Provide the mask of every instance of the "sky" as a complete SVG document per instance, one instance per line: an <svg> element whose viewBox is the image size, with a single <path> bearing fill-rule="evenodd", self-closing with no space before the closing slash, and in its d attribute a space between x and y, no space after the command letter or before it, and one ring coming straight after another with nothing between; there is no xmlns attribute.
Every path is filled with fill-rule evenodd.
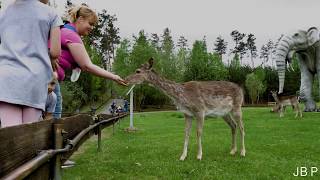
<svg viewBox="0 0 320 180"><path fill-rule="evenodd" d="M190 47L195 40L202 40L205 35L208 47L208 51L212 51L214 47L214 42L218 36L222 36L228 43L228 50L234 46L230 34L234 29L246 34L253 33L256 38L257 49L260 50L262 44L266 44L269 39L275 41L282 34L287 34L299 29L307 29L313 26L319 27L320 21L320 0L89 0L85 1L81 0L72 0L73 3L78 4L84 2L94 9L98 12L105 8L109 14L115 14L118 19L117 25L120 29L120 34L121 38L132 38L132 34L136 34L143 29L149 36L152 33L162 34L164 30L167 26L170 30L175 42L181 35L187 38ZM51 2L55 1L58 6L57 11L62 16L66 0L50 0ZM4 8L14 0L1 0Z"/></svg>

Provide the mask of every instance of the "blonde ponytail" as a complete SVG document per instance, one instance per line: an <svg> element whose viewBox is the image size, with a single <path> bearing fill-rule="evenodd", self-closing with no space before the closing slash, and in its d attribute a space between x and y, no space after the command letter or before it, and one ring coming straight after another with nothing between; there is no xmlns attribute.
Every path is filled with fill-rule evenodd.
<svg viewBox="0 0 320 180"><path fill-rule="evenodd" d="M68 10L69 17L69 21L73 23L76 22L76 21L80 16L86 19L86 18L90 18L92 22L96 23L98 19L96 12L88 7L87 5L82 4L82 5L74 7Z"/></svg>

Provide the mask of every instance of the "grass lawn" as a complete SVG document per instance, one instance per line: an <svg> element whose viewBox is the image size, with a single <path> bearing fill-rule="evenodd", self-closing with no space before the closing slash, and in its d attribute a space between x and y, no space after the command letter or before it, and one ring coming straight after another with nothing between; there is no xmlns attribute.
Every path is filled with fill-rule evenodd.
<svg viewBox="0 0 320 180"><path fill-rule="evenodd" d="M206 118L202 140L203 150L203 156L201 162L196 159L197 152L195 120L193 124L189 145L188 157L183 162L178 160L183 150L184 136L184 119L181 112L162 112L135 114L134 124L138 131L134 133L129 133L123 130L130 125L128 117L121 121L120 126L116 125L116 130L113 136L111 128L104 129L102 146L103 152L99 153L96 150L97 144L95 136L86 142L72 158L77 163L76 167L63 170L63 179L139 179L237 179L302 179L293 176L298 167L304 166L308 168L308 176L303 179L320 179L320 113L303 113L303 119L295 118L290 106L285 114L284 118L279 118L278 114L269 113L270 108L244 108L244 113L246 153L246 157L242 158L239 154L240 142L238 138L238 153L234 156L229 155L231 143L231 133L229 128L222 118ZM317 167L319 171L311 176L310 167Z"/></svg>

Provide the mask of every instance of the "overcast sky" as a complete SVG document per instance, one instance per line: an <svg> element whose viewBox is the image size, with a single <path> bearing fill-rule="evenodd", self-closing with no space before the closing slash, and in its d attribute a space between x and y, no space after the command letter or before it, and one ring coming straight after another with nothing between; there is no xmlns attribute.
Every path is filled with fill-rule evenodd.
<svg viewBox="0 0 320 180"><path fill-rule="evenodd" d="M312 26L318 27L320 22L320 0L89 0L85 1L77 0L72 0L73 3L78 4L85 2L91 7L99 11L106 9L109 14L115 14L118 18L117 24L120 29L120 37L132 38L132 34L136 34L143 28L147 34L156 33L160 35L167 26L170 29L176 43L179 36L182 35L186 37L190 46L195 39L201 40L206 35L209 52L213 49L213 45L216 38L220 35L229 42L229 50L233 45L230 35L231 31L236 29L242 33L252 33L256 36L258 49L270 39L275 40L281 35L299 29L307 29ZM55 0L58 7L58 12L62 14L66 0ZM4 7L14 0L2 0Z"/></svg>

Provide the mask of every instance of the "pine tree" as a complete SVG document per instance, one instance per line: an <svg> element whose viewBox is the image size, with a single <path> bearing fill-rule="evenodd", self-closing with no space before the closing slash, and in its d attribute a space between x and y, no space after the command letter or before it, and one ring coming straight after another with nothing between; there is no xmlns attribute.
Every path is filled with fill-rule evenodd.
<svg viewBox="0 0 320 180"><path fill-rule="evenodd" d="M266 53L266 57L264 58L265 62L262 64L264 65L268 62L269 62L270 59L272 55L272 51L274 48L274 42L273 44L272 40L269 40L267 44L265 45L266 51L265 49Z"/></svg>
<svg viewBox="0 0 320 180"><path fill-rule="evenodd" d="M208 80L208 73L210 72L207 71L209 66L208 54L205 42L204 41L196 40L193 44L193 45L190 56L190 60L186 65L186 70L184 76L184 81L199 80Z"/></svg>
<svg viewBox="0 0 320 180"><path fill-rule="evenodd" d="M235 46L233 50L230 51L236 55L239 55L240 59L241 62L242 60L242 58L244 54L245 54L247 49L246 48L246 43L243 42L243 37L244 39L245 35L244 33L240 33L239 31L235 30L231 32L232 39L234 40L235 44Z"/></svg>
<svg viewBox="0 0 320 180"><path fill-rule="evenodd" d="M247 47L250 53L251 62L252 64L252 68L254 68L254 63L253 58L256 58L258 56L257 51L257 49L255 43L256 38L255 38L253 34L249 34L247 40Z"/></svg>
<svg viewBox="0 0 320 180"><path fill-rule="evenodd" d="M163 33L161 43L161 47L162 53L164 53L167 57L168 55L168 57L172 55L174 47L174 43L172 39L172 36L171 36L169 28L165 28Z"/></svg>
<svg viewBox="0 0 320 180"><path fill-rule="evenodd" d="M107 52L108 52L109 61L110 63L110 59L114 59L115 55L115 50L116 46L120 43L120 38L119 33L120 29L119 28L114 26L114 22L118 21L115 15L112 16L110 16L107 26L107 34L106 32L102 39L102 42L106 42L106 46L108 50Z"/></svg>
<svg viewBox="0 0 320 180"><path fill-rule="evenodd" d="M116 51L116 54L115 61L113 64L112 68L116 73L122 77L129 75L130 71L131 62L129 56L130 58L130 41L127 39L125 39L121 41L119 46ZM132 67L131 69L133 69Z"/></svg>
<svg viewBox="0 0 320 180"><path fill-rule="evenodd" d="M242 65L242 61L243 57L247 52L247 44L245 42L241 41L240 40L238 47L237 46L236 50L239 54L240 62Z"/></svg>
<svg viewBox="0 0 320 180"><path fill-rule="evenodd" d="M161 49L159 44L160 40L159 36L155 33L152 33L151 35L151 39L150 39L152 46L154 46L157 51L161 51L159 50Z"/></svg>
<svg viewBox="0 0 320 180"><path fill-rule="evenodd" d="M111 63L115 56L115 51L116 47L120 42L120 38L119 33L120 29L114 25L117 20L117 19L116 15L112 15L108 14L106 10L104 9L101 11L103 12L98 14L99 18L99 20L98 24L92 33L95 35L91 36L92 40L91 39L92 42L97 41L97 44L100 52L103 56L103 67L108 70L110 71L111 69Z"/></svg>
<svg viewBox="0 0 320 180"><path fill-rule="evenodd" d="M177 70L179 74L176 75L181 78L176 79L176 80L181 81L183 80L183 73L184 73L186 69L186 65L188 62L188 51L189 53L188 47L188 43L187 45L188 40L183 36L180 36L177 43L178 50L177 59Z"/></svg>
<svg viewBox="0 0 320 180"><path fill-rule="evenodd" d="M184 36L180 36L177 43L177 48L178 46L181 50L181 47L183 49L187 49L187 43L188 41Z"/></svg>
<svg viewBox="0 0 320 180"><path fill-rule="evenodd" d="M222 59L222 55L225 54L226 54L227 44L228 44L220 35L218 38L217 36L216 43L213 45L215 46L214 51L218 54L219 54L221 61Z"/></svg>
<svg viewBox="0 0 320 180"><path fill-rule="evenodd" d="M269 39L268 43L262 46L260 52L260 57L262 60L262 67L265 67L266 64L269 60L272 54L272 50L274 49L274 43L270 40Z"/></svg>
<svg viewBox="0 0 320 180"><path fill-rule="evenodd" d="M163 34L160 36L162 37L161 42L161 51L160 55L161 59L161 73L163 73L167 78L175 80L176 76L175 77L176 67L177 65L174 56L174 43L169 29L167 28L165 28Z"/></svg>

